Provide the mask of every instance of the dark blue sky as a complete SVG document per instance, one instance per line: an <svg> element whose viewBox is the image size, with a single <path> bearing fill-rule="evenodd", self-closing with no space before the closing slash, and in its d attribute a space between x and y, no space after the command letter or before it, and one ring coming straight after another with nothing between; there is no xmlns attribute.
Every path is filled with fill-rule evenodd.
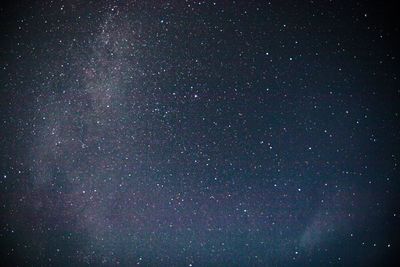
<svg viewBox="0 0 400 267"><path fill-rule="evenodd" d="M398 178L399 142L399 27L394 4L347 1L68 1L15 1L1 6L0 13L0 124L0 201L0 257L5 266L116 266L283 266L390 266L399 247L398 241L400 184Z"/></svg>

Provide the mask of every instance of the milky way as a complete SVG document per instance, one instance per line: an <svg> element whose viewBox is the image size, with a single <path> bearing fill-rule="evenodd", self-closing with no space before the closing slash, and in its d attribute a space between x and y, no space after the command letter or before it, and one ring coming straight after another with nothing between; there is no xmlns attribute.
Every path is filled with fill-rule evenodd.
<svg viewBox="0 0 400 267"><path fill-rule="evenodd" d="M399 200L398 162L399 152L399 97L397 40L399 25L389 20L394 17L391 5L379 7L366 3L262 1L73 1L4 4L1 9L1 182L0 258L5 265L16 266L134 266L385 266L391 264L398 246Z"/></svg>

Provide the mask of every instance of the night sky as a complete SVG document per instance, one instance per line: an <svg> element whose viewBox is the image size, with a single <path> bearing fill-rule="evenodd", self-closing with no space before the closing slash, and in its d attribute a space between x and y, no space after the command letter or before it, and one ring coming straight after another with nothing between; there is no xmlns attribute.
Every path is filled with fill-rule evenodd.
<svg viewBox="0 0 400 267"><path fill-rule="evenodd" d="M0 5L0 266L252 266L387 266L393 264L399 249L400 209L400 124L399 25L395 5L384 1L101 1L66 0L62 1L14 1Z"/></svg>

